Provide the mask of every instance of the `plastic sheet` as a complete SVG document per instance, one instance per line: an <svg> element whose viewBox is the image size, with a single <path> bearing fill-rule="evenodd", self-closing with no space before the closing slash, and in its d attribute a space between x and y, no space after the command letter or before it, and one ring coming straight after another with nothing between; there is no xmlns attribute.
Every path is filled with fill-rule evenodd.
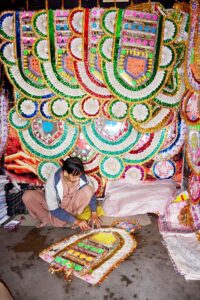
<svg viewBox="0 0 200 300"><path fill-rule="evenodd" d="M150 182L143 182L135 184L128 180L124 179L120 179L120 180L108 182L105 193L106 199L103 205L104 210L107 216L123 217L138 214L152 213L163 214L168 201L171 201L175 197L176 193L176 183L171 180L166 180Z"/></svg>

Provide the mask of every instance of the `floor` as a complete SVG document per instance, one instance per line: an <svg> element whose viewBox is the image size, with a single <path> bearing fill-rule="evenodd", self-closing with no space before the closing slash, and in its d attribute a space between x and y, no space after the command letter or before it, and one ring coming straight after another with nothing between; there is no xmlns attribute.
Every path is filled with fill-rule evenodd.
<svg viewBox="0 0 200 300"><path fill-rule="evenodd" d="M48 264L38 258L38 253L50 244L60 240L73 232L68 228L53 228L49 227L41 229L37 229L33 227L20 227L16 232L8 232L0 226L0 271L1 277L6 283L17 300L95 300L127 300L131 299L142 300L200 300L200 281L185 281L184 277L176 273L170 260L166 249L163 245L158 229L156 217L151 216L152 224L143 227L135 236L138 242L138 246L135 252L116 269L107 278L100 286L92 286L79 279L74 278L72 282L65 282L60 275L53 275L48 272Z"/></svg>

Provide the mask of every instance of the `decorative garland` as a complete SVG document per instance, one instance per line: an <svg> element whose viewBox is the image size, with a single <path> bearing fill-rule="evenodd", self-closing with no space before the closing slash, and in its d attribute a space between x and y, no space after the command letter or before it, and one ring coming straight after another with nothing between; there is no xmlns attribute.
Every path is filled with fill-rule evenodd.
<svg viewBox="0 0 200 300"><path fill-rule="evenodd" d="M188 131L186 135L186 158L189 166L194 174L199 175L200 175L200 131L199 129L195 129L195 127L188 127Z"/></svg>
<svg viewBox="0 0 200 300"><path fill-rule="evenodd" d="M16 113L15 108L12 108L9 113L8 115L8 119L10 124L14 129L18 130L22 130L27 129L30 125L30 121L24 119L19 117L20 116Z"/></svg>
<svg viewBox="0 0 200 300"><path fill-rule="evenodd" d="M0 17L0 35L1 35L3 39L11 40L11 42L14 38L14 35L13 12L5 12L7 13L3 13Z"/></svg>
<svg viewBox="0 0 200 300"><path fill-rule="evenodd" d="M187 91L182 99L181 108L181 115L187 125L200 125L200 94L196 92L188 91Z"/></svg>
<svg viewBox="0 0 200 300"><path fill-rule="evenodd" d="M137 164L142 164L150 160L155 156L162 146L163 143L165 138L165 129L155 132L153 138L150 144L145 147L142 152L137 152L135 153L131 151L130 152L123 155L122 157L124 160L126 164L136 165Z"/></svg>
<svg viewBox="0 0 200 300"><path fill-rule="evenodd" d="M36 157L47 160L52 160L59 159L68 154L68 153L75 144L78 136L78 129L76 128L67 126L63 121L51 122L44 121L40 118L36 118L32 126L27 129L18 132L19 137L27 151L35 155ZM57 130L53 135L52 133L57 126Z"/></svg>
<svg viewBox="0 0 200 300"><path fill-rule="evenodd" d="M187 49L186 58L185 70L186 76L185 75L186 84L187 88L193 91L197 91L197 93L200 89L199 76L200 65L198 61L199 59L199 49L200 29L199 15L200 15L199 9L199 5L198 0L192 0L190 4L191 18L190 22L189 37L189 41Z"/></svg>
<svg viewBox="0 0 200 300"><path fill-rule="evenodd" d="M0 124L0 142L1 140L0 147L0 159L3 155L4 151L8 136L8 128L7 115L8 105L8 101L5 96L3 91L2 93L1 91L0 100L0 117L1 115Z"/></svg>
<svg viewBox="0 0 200 300"><path fill-rule="evenodd" d="M90 146L100 153L111 156L114 156L123 154L131 150L134 145L136 144L140 137L140 134L134 130L132 126L129 123L128 127L128 130L117 139L113 141L108 139L103 136L102 131L102 127L99 132L98 129L98 123L94 121L91 125L84 126L82 127L82 131L86 140ZM116 126L120 125L121 127L121 124L117 124L117 122L114 122ZM114 125L112 120L111 126Z"/></svg>
<svg viewBox="0 0 200 300"><path fill-rule="evenodd" d="M184 144L186 131L186 126L183 120L182 121L179 115L178 116L178 120L174 120L174 121L169 127L168 125L165 141L161 149L158 153L154 158L154 160L158 161L170 159L176 155L180 152Z"/></svg>
<svg viewBox="0 0 200 300"><path fill-rule="evenodd" d="M193 173L190 175L189 182L188 191L190 199L190 201L194 204L198 204L200 201L200 176Z"/></svg>

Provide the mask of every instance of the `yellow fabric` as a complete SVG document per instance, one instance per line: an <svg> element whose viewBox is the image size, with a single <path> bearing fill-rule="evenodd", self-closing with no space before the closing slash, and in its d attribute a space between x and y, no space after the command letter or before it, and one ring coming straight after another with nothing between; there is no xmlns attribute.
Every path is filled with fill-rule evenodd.
<svg viewBox="0 0 200 300"><path fill-rule="evenodd" d="M81 220L85 220L88 221L91 217L91 210L89 206L86 206L84 210L80 215L76 215L77 218ZM97 208L97 213L98 217L102 217L101 216L105 215L104 211L102 207L103 206L98 205Z"/></svg>

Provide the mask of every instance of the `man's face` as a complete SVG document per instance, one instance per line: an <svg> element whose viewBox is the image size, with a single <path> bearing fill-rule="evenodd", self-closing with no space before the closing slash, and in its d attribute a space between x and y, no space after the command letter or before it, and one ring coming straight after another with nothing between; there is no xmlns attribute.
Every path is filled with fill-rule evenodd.
<svg viewBox="0 0 200 300"><path fill-rule="evenodd" d="M65 179L70 182L77 183L80 179L81 174L77 175L70 174L66 171L64 171L63 174Z"/></svg>

